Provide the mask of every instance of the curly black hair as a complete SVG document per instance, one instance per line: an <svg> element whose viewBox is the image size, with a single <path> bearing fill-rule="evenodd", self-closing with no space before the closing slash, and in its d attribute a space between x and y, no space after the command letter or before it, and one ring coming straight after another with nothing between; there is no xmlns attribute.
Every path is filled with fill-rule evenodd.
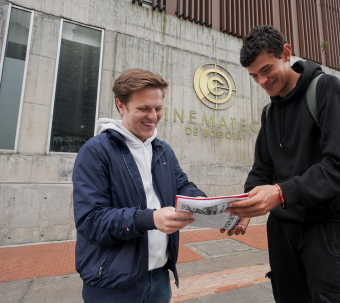
<svg viewBox="0 0 340 303"><path fill-rule="evenodd" d="M243 67L248 67L254 62L258 55L260 55L266 52L270 54L274 54L275 58L281 59L282 55L283 47L287 42L279 31L270 25L255 26L243 40L243 45L240 52L240 62Z"/></svg>

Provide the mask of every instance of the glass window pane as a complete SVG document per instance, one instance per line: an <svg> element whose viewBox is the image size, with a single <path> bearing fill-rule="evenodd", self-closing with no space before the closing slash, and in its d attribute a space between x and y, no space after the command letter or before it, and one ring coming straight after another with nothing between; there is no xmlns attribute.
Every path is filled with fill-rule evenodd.
<svg viewBox="0 0 340 303"><path fill-rule="evenodd" d="M101 36L101 31L96 30L65 22L64 21L61 45L56 90L50 146L50 151L61 152L77 152L84 143L94 135L98 82L100 58Z"/></svg>
<svg viewBox="0 0 340 303"><path fill-rule="evenodd" d="M14 148L20 100L25 64L26 54L29 32L31 13L20 9L12 8L11 13L5 55L1 81L0 86L0 149L6 149L13 150Z"/></svg>

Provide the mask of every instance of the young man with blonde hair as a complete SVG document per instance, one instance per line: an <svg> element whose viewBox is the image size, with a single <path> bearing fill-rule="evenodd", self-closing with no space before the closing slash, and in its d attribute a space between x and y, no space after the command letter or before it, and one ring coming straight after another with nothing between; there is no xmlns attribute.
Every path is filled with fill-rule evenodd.
<svg viewBox="0 0 340 303"><path fill-rule="evenodd" d="M132 69L122 73L116 80L113 89L116 105L123 120L100 119L98 130L99 134L87 142L80 150L75 162L73 177L74 187L74 210L77 233L76 256L76 268L84 282L83 287L83 296L85 303L109 302L130 303L169 303L171 298L171 290L168 269L172 270L177 284L178 278L175 265L177 260L179 243L179 234L178 230L193 222L192 213L175 212L174 206L176 194L195 197L206 195L190 182L182 170L172 149L168 144L158 139L156 127L162 116L163 110L163 100L168 83L160 76L141 69Z"/></svg>

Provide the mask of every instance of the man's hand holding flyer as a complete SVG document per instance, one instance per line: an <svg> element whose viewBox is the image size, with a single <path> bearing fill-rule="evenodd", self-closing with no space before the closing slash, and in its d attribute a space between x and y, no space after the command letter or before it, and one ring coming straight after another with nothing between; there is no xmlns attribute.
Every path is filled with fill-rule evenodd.
<svg viewBox="0 0 340 303"><path fill-rule="evenodd" d="M194 222L190 224L192 226L210 228L215 228L228 230L232 230L240 222L240 218L236 216L232 216L226 212L229 202L242 200L249 199L249 194L239 194L241 195L224 196L220 197L202 198L195 198L184 196L176 195L176 205L175 207L176 211L187 212L192 212L193 214Z"/></svg>

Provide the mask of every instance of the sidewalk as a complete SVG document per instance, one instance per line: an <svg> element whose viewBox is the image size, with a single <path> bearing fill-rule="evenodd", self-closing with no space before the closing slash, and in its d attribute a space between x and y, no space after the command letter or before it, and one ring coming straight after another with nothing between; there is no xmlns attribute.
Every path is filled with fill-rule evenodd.
<svg viewBox="0 0 340 303"><path fill-rule="evenodd" d="M271 292L270 281L263 276L269 271L267 245L266 225L254 225L248 227L246 235L229 237L216 230L207 229L201 230L180 231L180 247L178 265L178 269L180 280L180 288L176 288L172 279L173 291L172 302L184 302L189 303L210 302L208 303L238 301L238 303L247 302L261 303L274 302ZM52 243L0 248L0 302L8 303L21 302L25 303L56 302L71 303L82 302L81 296L82 282L74 268L74 255L75 241Z"/></svg>

